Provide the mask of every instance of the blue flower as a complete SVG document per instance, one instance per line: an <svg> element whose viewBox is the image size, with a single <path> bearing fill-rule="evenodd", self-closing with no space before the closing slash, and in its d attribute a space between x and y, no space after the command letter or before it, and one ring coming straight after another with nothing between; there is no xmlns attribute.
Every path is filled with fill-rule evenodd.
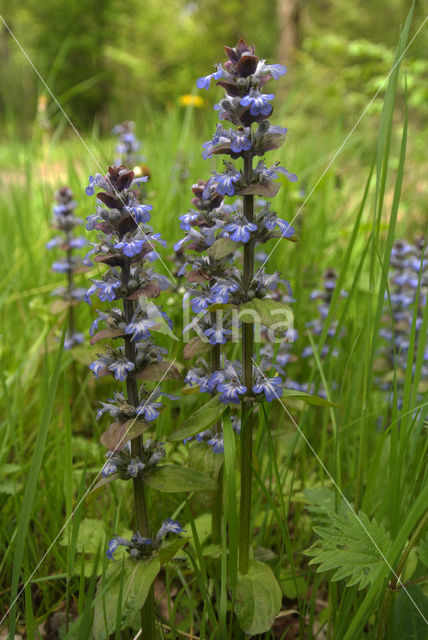
<svg viewBox="0 0 428 640"><path fill-rule="evenodd" d="M138 204L138 205L129 208L129 211L136 223L144 223L150 220L151 216L149 212L153 209L153 206L151 205Z"/></svg>
<svg viewBox="0 0 428 640"><path fill-rule="evenodd" d="M143 470L145 466L138 457L137 458L133 458L127 467L128 474L132 477L135 478L137 477L139 472Z"/></svg>
<svg viewBox="0 0 428 640"><path fill-rule="evenodd" d="M264 392L268 402L271 402L272 400L280 398L282 394L282 381L280 377L276 377L268 379L267 378L259 379L257 383L252 388L253 392L258 394Z"/></svg>
<svg viewBox="0 0 428 640"><path fill-rule="evenodd" d="M223 195L233 196L235 192L233 183L238 181L240 178L240 173L236 172L235 174L228 174L230 173L222 174L216 174L214 177L217 183L216 190L219 195Z"/></svg>
<svg viewBox="0 0 428 640"><path fill-rule="evenodd" d="M96 224L98 224L101 220L100 216L98 212L95 213L90 215L86 217L86 228L89 232L90 231L95 229Z"/></svg>
<svg viewBox="0 0 428 640"><path fill-rule="evenodd" d="M180 216L180 228L185 231L190 231L191 229L191 225L190 223L195 221L199 218L199 213L195 211L192 211Z"/></svg>
<svg viewBox="0 0 428 640"><path fill-rule="evenodd" d="M96 174L95 177L91 175L90 177L89 175L89 183L85 190L86 194L90 196L94 195L95 191L95 186L98 186L100 183L100 178L102 178L101 174Z"/></svg>
<svg viewBox="0 0 428 640"><path fill-rule="evenodd" d="M117 472L117 466L114 462L110 461L107 461L104 465L101 472L103 477L107 477Z"/></svg>
<svg viewBox="0 0 428 640"><path fill-rule="evenodd" d="M295 229L287 222L277 217L277 214L272 213L266 217L264 221L265 228L269 230L273 230L277 225L281 232L282 237L286 238L291 237L295 235Z"/></svg>
<svg viewBox="0 0 428 640"><path fill-rule="evenodd" d="M102 359L97 359L89 365L89 367L93 372L94 376L97 378L99 377L100 373L106 369L106 365L107 363Z"/></svg>
<svg viewBox="0 0 428 640"><path fill-rule="evenodd" d="M87 241L85 238L81 237L76 237L71 239L69 244L70 248L74 248L79 249L86 245L87 245Z"/></svg>
<svg viewBox="0 0 428 640"><path fill-rule="evenodd" d="M214 345L217 344L225 344L227 341L227 335L232 333L231 331L220 326L215 326L204 331L204 333L209 339L210 344Z"/></svg>
<svg viewBox="0 0 428 640"><path fill-rule="evenodd" d="M223 436L220 432L219 434L216 434L211 438L207 441L207 444L212 447L214 453L217 454L224 453L224 443Z"/></svg>
<svg viewBox="0 0 428 640"><path fill-rule="evenodd" d="M259 92L252 89L249 95L245 96L240 100L240 104L245 107L250 106L250 111L251 115L255 116L262 115L268 115L272 112L272 107L268 102L275 97L274 94L260 94Z"/></svg>
<svg viewBox="0 0 428 640"><path fill-rule="evenodd" d="M221 394L219 398L221 402L226 404L230 402L238 404L241 402L239 396L247 392L247 387L241 384L237 378L236 380L226 380L221 382L217 385L217 389Z"/></svg>
<svg viewBox="0 0 428 640"><path fill-rule="evenodd" d="M65 273L71 269L71 263L67 261L57 261L53 263L52 264L51 269L56 272L61 273Z"/></svg>
<svg viewBox="0 0 428 640"><path fill-rule="evenodd" d="M223 74L223 70L221 65L220 63L217 67L217 71L213 73L203 77L198 78L196 84L199 89L205 88L207 90L209 89L210 85L212 79L217 80L221 78Z"/></svg>
<svg viewBox="0 0 428 640"><path fill-rule="evenodd" d="M116 249L122 249L124 254L128 257L132 257L141 253L143 245L146 240L138 240L134 239L129 241L122 241L115 244L114 247Z"/></svg>
<svg viewBox="0 0 428 640"><path fill-rule="evenodd" d="M130 361L123 357L111 363L107 368L114 373L114 378L120 381L125 380L129 372L133 370L135 366L133 362Z"/></svg>
<svg viewBox="0 0 428 640"><path fill-rule="evenodd" d="M253 223L247 221L243 216L238 223L238 221L230 223L225 225L224 229L228 234L233 241L245 243L249 241L250 237L250 232L257 232L257 225Z"/></svg>
<svg viewBox="0 0 428 640"><path fill-rule="evenodd" d="M295 174L291 172L290 172L286 169L284 167L278 166L275 170L284 175L285 175L290 182L295 182L298 180L298 176Z"/></svg>
<svg viewBox="0 0 428 640"><path fill-rule="evenodd" d="M270 73L273 79L278 80L279 78L287 73L286 67L280 64L267 65L263 64L260 70L260 74L262 75Z"/></svg>
<svg viewBox="0 0 428 640"><path fill-rule="evenodd" d="M68 350L75 346L84 342L84 337L82 333L75 332L71 335L69 334L65 337L64 344L64 350Z"/></svg>
<svg viewBox="0 0 428 640"><path fill-rule="evenodd" d="M178 521L174 521L173 519L169 518L163 522L161 527L156 535L155 544L160 542L168 533L172 533L179 534L185 532L185 531L181 526Z"/></svg>
<svg viewBox="0 0 428 640"><path fill-rule="evenodd" d="M229 299L229 293L234 292L239 288L239 284L237 282L226 280L217 280L216 284L211 288L210 293L211 299L213 303L227 303Z"/></svg>
<svg viewBox="0 0 428 640"><path fill-rule="evenodd" d="M131 321L125 328L125 334L132 334L132 340L146 340L150 337L150 333L149 329L153 327L156 323L153 320L141 318L140 319Z"/></svg>
<svg viewBox="0 0 428 640"><path fill-rule="evenodd" d="M120 544L117 538L115 537L109 541L108 544L108 550L106 551L106 555L109 560L113 560L114 554Z"/></svg>
<svg viewBox="0 0 428 640"><path fill-rule="evenodd" d="M202 146L204 150L201 156L205 159L211 157L215 147L229 142L233 133L225 130L220 124L218 124L211 140L204 143Z"/></svg>
<svg viewBox="0 0 428 640"><path fill-rule="evenodd" d="M248 151L251 147L251 141L247 134L243 130L243 132L232 133L232 141L230 147L231 150L236 153L240 153L242 151Z"/></svg>
<svg viewBox="0 0 428 640"><path fill-rule="evenodd" d="M142 405L139 405L136 409L136 415L144 415L144 418L148 421L152 421L156 419L159 415L158 409L163 405L159 402L146 402Z"/></svg>
<svg viewBox="0 0 428 640"><path fill-rule="evenodd" d="M55 237L45 244L45 248L49 250L61 244L62 244L63 240L61 237Z"/></svg>
<svg viewBox="0 0 428 640"><path fill-rule="evenodd" d="M192 309L194 313L199 313L206 309L211 303L210 293L201 293L201 294L192 298L190 302Z"/></svg>

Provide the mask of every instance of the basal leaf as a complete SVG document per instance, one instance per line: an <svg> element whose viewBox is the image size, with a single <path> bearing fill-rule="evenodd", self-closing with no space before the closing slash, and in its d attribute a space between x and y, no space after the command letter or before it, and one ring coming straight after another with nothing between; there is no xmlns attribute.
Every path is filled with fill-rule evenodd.
<svg viewBox="0 0 428 640"><path fill-rule="evenodd" d="M270 567L259 561L255 560L250 565L248 574L244 575L239 573L235 596L235 610L240 627L248 634L252 635L267 632L272 626L275 618L281 609L282 597L281 589Z"/></svg>
<svg viewBox="0 0 428 640"><path fill-rule="evenodd" d="M419 611L428 612L428 599L419 585L410 585L406 588L407 594L402 588L397 595L394 610L394 620L391 626L391 640L427 640L428 635L426 623Z"/></svg>
<svg viewBox="0 0 428 640"><path fill-rule="evenodd" d="M189 468L176 465L163 465L157 467L155 471L144 480L151 487L157 490L170 493L192 491L214 491L217 486L215 480L196 470Z"/></svg>
<svg viewBox="0 0 428 640"><path fill-rule="evenodd" d="M418 555L419 559L425 567L428 567L428 533L423 540L420 543L418 549Z"/></svg>
<svg viewBox="0 0 428 640"><path fill-rule="evenodd" d="M214 396L207 402L189 416L181 426L170 434L168 438L171 441L178 441L189 437L195 435L208 428L218 421L228 406L220 401L218 396Z"/></svg>
<svg viewBox="0 0 428 640"><path fill-rule="evenodd" d="M108 566L104 578L100 580L95 599L95 608L92 632L97 640L107 640L111 634L115 632L116 616L123 570L123 584L121 629L132 625L147 597L150 588L160 570L160 560L156 555L144 561L128 559L121 561L111 562Z"/></svg>

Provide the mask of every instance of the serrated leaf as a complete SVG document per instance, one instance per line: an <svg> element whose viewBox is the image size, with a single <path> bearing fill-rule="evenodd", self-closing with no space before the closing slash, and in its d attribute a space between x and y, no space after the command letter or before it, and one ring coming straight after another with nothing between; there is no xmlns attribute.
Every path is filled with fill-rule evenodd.
<svg viewBox="0 0 428 640"><path fill-rule="evenodd" d="M160 570L160 561L157 556L153 556L146 561L137 561L129 559L113 562L108 565L104 579L98 586L95 601L95 611L92 631L97 640L107 640L111 634L115 632L117 608L123 569L123 583L121 628L131 626L143 605L147 597L150 588Z"/></svg>
<svg viewBox="0 0 428 640"><path fill-rule="evenodd" d="M239 318L241 322L260 324L283 331L292 326L294 317L293 311L288 305L270 298L261 299L256 298L239 306Z"/></svg>
<svg viewBox="0 0 428 640"><path fill-rule="evenodd" d="M375 580L379 571L383 570L385 562L383 556L387 555L391 546L391 538L382 525L378 525L374 519L370 521L367 515L362 512L357 516L348 510L337 514L331 511L325 512L327 517L320 526L315 526L314 531L320 538L304 554L313 557L308 564L319 564L317 572L333 571L332 581L344 579L348 587L357 585L360 590Z"/></svg>
<svg viewBox="0 0 428 640"><path fill-rule="evenodd" d="M159 491L170 493L192 491L214 491L217 487L215 480L200 472L194 469L189 468L176 465L163 465L157 467L155 471L144 480L150 487Z"/></svg>
<svg viewBox="0 0 428 640"><path fill-rule="evenodd" d="M244 575L239 573L235 596L235 610L240 627L248 634L252 635L267 632L272 626L275 618L281 609L282 593L279 585L270 567L259 561L254 561L250 564L248 574Z"/></svg>
<svg viewBox="0 0 428 640"><path fill-rule="evenodd" d="M208 248L206 253L214 260L219 260L233 253L237 248L238 244L229 238L221 238L217 240Z"/></svg>
<svg viewBox="0 0 428 640"><path fill-rule="evenodd" d="M177 429L170 434L168 438L171 441L179 441L197 434L206 429L207 429L219 420L226 409L227 405L220 402L218 396L214 396L197 410L191 414L187 420Z"/></svg>
<svg viewBox="0 0 428 640"><path fill-rule="evenodd" d="M312 395L305 392L296 390L288 389L284 389L282 394L281 399L286 399L291 398L300 400L306 404L311 404L319 406L341 408L342 405L335 403L324 398L320 396Z"/></svg>

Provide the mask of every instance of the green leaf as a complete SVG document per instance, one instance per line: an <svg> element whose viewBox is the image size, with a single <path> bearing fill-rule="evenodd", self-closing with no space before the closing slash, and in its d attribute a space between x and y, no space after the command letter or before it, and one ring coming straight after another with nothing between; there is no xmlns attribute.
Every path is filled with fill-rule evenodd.
<svg viewBox="0 0 428 640"><path fill-rule="evenodd" d="M99 583L95 600L95 609L93 625L93 633L97 640L106 640L115 631L116 621L116 615L122 579L123 579L123 594L121 608L122 613L121 628L131 626L143 605L147 597L150 588L160 570L160 560L156 555L145 561L137 561L129 559L113 562L109 565L104 577Z"/></svg>
<svg viewBox="0 0 428 640"><path fill-rule="evenodd" d="M204 474L196 470L176 465L163 465L158 467L151 475L145 478L145 482L152 488L161 491L170 493L192 491L214 491L217 486L215 481Z"/></svg>
<svg viewBox="0 0 428 640"><path fill-rule="evenodd" d="M263 299L255 298L255 299L243 304L239 306L239 321L246 323L253 323L257 325L261 324L276 330L285 331L293 325L294 317L292 309L287 305L279 301L268 298Z"/></svg>
<svg viewBox="0 0 428 640"><path fill-rule="evenodd" d="M211 258L215 260L219 260L233 253L237 248L237 243L229 238L221 238L217 240L208 248L207 253Z"/></svg>
<svg viewBox="0 0 428 640"><path fill-rule="evenodd" d="M158 552L158 556L161 563L163 565L169 562L176 554L189 540L185 537L176 536L168 541L164 541L160 547Z"/></svg>
<svg viewBox="0 0 428 640"><path fill-rule="evenodd" d="M358 517L348 509L337 514L332 511L327 511L320 526L315 526L314 530L320 538L304 553L312 558L308 564L319 564L317 572L333 571L332 581L345 579L347 586L357 585L361 589L373 582L385 566L385 561L382 555L387 555L391 547L391 540L389 535L382 526L377 524L375 520L370 521L366 514L360 512Z"/></svg>
<svg viewBox="0 0 428 640"><path fill-rule="evenodd" d="M428 534L427 534L424 539L422 539L419 546L417 550L419 559L424 566L428 568Z"/></svg>
<svg viewBox="0 0 428 640"><path fill-rule="evenodd" d="M428 612L428 599L422 590L418 585L409 585L406 589L407 593L402 589L399 591L395 605L394 612L394 621L391 627L391 640L427 640L428 635L426 623L414 603L415 603L421 612Z"/></svg>
<svg viewBox="0 0 428 640"><path fill-rule="evenodd" d="M224 458L223 454L215 454L211 447L207 446L205 442L194 442L189 449L188 462L189 467L204 473L209 476L217 480L220 470L223 464Z"/></svg>
<svg viewBox="0 0 428 640"><path fill-rule="evenodd" d="M300 400L307 404L311 404L319 406L328 407L332 407L341 408L342 405L337 404L322 397L318 396L311 395L305 392L296 390L288 389L284 389L282 394L281 399L286 399L291 398Z"/></svg>
<svg viewBox="0 0 428 640"><path fill-rule="evenodd" d="M275 618L281 609L282 593L279 585L271 569L261 561L253 561L250 565L248 574L244 575L239 573L235 597L235 610L240 626L247 634L252 635L267 632L272 626Z"/></svg>
<svg viewBox="0 0 428 640"><path fill-rule="evenodd" d="M168 439L171 441L179 441L197 434L211 426L218 421L228 406L220 401L218 396L213 396L210 400L197 410L191 414L187 420L177 429L170 434Z"/></svg>
<svg viewBox="0 0 428 640"><path fill-rule="evenodd" d="M106 531L104 522L98 519L85 518L80 523L75 548L77 552L88 554L97 554L98 550L104 546L106 537ZM59 544L64 546L68 546L70 538L68 531L65 530Z"/></svg>

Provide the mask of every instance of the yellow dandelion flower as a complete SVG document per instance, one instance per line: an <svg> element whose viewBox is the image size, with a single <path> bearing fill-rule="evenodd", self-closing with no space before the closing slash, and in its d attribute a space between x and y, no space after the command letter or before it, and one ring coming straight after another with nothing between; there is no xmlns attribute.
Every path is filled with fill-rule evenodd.
<svg viewBox="0 0 428 640"><path fill-rule="evenodd" d="M197 95L186 94L180 96L178 100L179 104L186 107L192 106L196 108L204 107L205 103L203 98Z"/></svg>

